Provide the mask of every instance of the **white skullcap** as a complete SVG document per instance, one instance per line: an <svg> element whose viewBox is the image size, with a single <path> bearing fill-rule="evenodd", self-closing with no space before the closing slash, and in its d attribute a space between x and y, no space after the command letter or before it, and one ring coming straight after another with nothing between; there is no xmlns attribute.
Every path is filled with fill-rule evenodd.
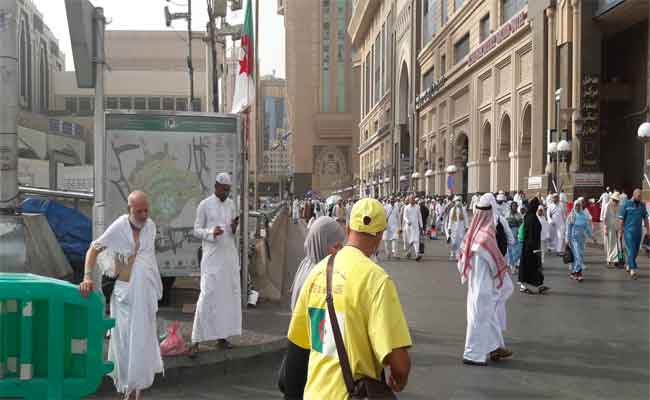
<svg viewBox="0 0 650 400"><path fill-rule="evenodd" d="M453 199L454 202L461 201L462 201L462 198L461 197L457 195L457 197L456 195Z"/></svg>
<svg viewBox="0 0 650 400"><path fill-rule="evenodd" d="M496 200L499 201L505 201L507 200L505 194L501 193L500 192L497 196Z"/></svg>
<svg viewBox="0 0 650 400"><path fill-rule="evenodd" d="M219 173L216 178L216 180L215 182L220 184L223 185L231 185L232 183L232 181L230 175L227 173Z"/></svg>

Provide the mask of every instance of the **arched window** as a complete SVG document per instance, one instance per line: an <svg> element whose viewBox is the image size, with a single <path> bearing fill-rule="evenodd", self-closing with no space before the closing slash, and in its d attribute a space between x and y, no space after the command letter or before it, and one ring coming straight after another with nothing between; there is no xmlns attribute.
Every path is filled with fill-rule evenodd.
<svg viewBox="0 0 650 400"><path fill-rule="evenodd" d="M47 113L49 109L49 73L48 62L47 49L46 45L43 41L41 45L40 58L39 81L39 93L40 105L39 103L41 113Z"/></svg>
<svg viewBox="0 0 650 400"><path fill-rule="evenodd" d="M22 107L23 106L29 109L31 108L31 58L31 36L29 30L29 25L26 14L22 16L21 22L19 42L20 49L19 50L19 56L20 94Z"/></svg>

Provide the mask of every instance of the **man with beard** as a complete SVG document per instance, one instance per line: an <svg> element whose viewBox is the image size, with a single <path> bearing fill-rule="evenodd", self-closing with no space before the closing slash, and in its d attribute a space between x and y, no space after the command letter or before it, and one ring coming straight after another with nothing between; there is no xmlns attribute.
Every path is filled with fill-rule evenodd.
<svg viewBox="0 0 650 400"><path fill-rule="evenodd" d="M158 301L162 296L162 284L155 254L156 225L148 218L149 210L149 201L145 192L135 191L129 195L127 200L128 214L120 217L113 222L100 237L91 244L86 255L84 280L80 285L80 292L85 298L96 287L90 275L99 258L99 266L104 274L118 277L111 298L110 314L117 321L111 332L108 354L108 360L114 362L114 370L110 375L118 392L128 399L134 394L136 399L141 399L140 392L153 384L155 374L163 371L163 364L158 341L156 315L158 308Z"/></svg>

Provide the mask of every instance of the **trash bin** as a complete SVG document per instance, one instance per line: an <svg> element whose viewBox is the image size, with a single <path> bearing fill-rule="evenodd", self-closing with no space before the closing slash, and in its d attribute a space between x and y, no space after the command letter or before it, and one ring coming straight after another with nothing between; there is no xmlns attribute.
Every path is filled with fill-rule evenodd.
<svg viewBox="0 0 650 400"><path fill-rule="evenodd" d="M113 370L113 364L103 360L104 339L106 330L114 326L114 320L104 318L104 301L97 293L93 293L87 298L82 297L77 286L60 280L29 274L0 273L0 397L21 398L28 400L44 399L53 400L76 400L94 393L100 384L103 376Z"/></svg>

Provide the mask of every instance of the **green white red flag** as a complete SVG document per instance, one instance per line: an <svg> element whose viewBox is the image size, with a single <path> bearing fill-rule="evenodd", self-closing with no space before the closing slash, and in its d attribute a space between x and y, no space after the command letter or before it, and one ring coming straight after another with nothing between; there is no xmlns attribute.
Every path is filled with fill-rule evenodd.
<svg viewBox="0 0 650 400"><path fill-rule="evenodd" d="M254 34L252 8L252 0L247 0L245 12L245 18L240 47L239 62L239 70L236 79L231 113L239 113L245 109L254 102L255 96L255 71Z"/></svg>

